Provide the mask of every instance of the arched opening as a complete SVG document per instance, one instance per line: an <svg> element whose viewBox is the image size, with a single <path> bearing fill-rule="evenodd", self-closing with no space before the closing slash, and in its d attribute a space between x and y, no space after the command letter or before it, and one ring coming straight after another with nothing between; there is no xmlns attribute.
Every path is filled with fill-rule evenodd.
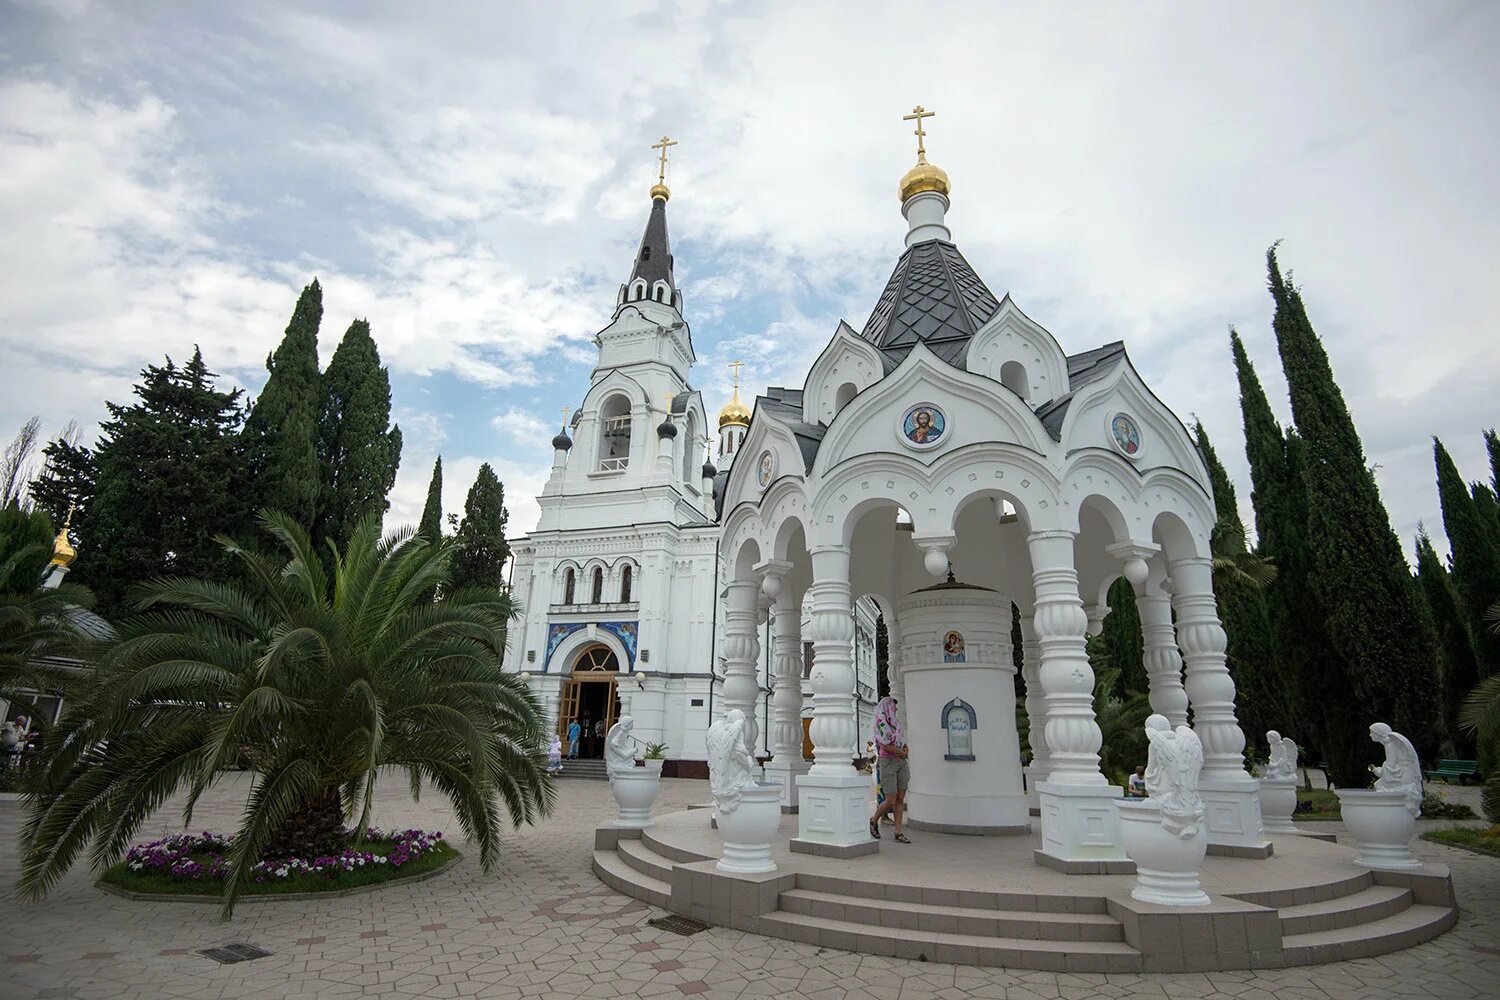
<svg viewBox="0 0 1500 1000"><path fill-rule="evenodd" d="M1020 361L1006 361L1001 367L1000 380L1002 384L1013 391L1024 400L1029 399L1029 384L1025 367Z"/></svg>
<svg viewBox="0 0 1500 1000"><path fill-rule="evenodd" d="M591 603L596 604L602 603L603 597L603 582L604 580L602 568L597 567L593 570L591 592Z"/></svg>
<svg viewBox="0 0 1500 1000"><path fill-rule="evenodd" d="M685 422L682 475L684 481L691 484L697 481L699 469L695 468L696 448L697 441L695 416L689 408L686 414Z"/></svg>
<svg viewBox="0 0 1500 1000"><path fill-rule="evenodd" d="M628 467L631 438L631 418L629 398L620 392L608 397L600 409L599 470L607 472L623 471Z"/></svg>
<svg viewBox="0 0 1500 1000"><path fill-rule="evenodd" d="M563 604L568 605L575 603L576 580L575 570L569 567L565 572L564 581Z"/></svg>
<svg viewBox="0 0 1500 1000"><path fill-rule="evenodd" d="M835 407L835 416L854 398L858 391L854 383L850 382L845 382L836 390Z"/></svg>
<svg viewBox="0 0 1500 1000"><path fill-rule="evenodd" d="M627 565L622 569L621 581L620 600L623 604L631 601L632 597L631 593L633 580L631 566Z"/></svg>
<svg viewBox="0 0 1500 1000"><path fill-rule="evenodd" d="M665 302L665 287L661 285L657 285L654 290L654 297L657 302Z"/></svg>
<svg viewBox="0 0 1500 1000"><path fill-rule="evenodd" d="M564 751L571 757L599 758L603 755L604 735L614 723L620 711L617 695L618 659L610 648L602 644L593 644L582 649L574 661L568 682L565 686L558 720L559 734L564 744Z"/></svg>

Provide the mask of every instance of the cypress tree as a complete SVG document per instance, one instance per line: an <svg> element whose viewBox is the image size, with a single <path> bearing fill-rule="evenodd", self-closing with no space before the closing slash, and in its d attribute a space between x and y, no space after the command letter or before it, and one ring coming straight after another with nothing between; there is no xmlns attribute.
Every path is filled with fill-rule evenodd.
<svg viewBox="0 0 1500 1000"><path fill-rule="evenodd" d="M441 455L435 461L426 500L419 524L419 533L434 544L442 538L442 519L441 506L442 472Z"/></svg>
<svg viewBox="0 0 1500 1000"><path fill-rule="evenodd" d="M1143 659L1143 633L1134 587L1121 576L1111 584L1106 597L1110 611L1103 621L1101 635L1110 663L1118 672L1116 694L1121 698L1148 691L1148 682Z"/></svg>
<svg viewBox="0 0 1500 1000"><path fill-rule="evenodd" d="M119 611L125 607L127 593L133 585L164 574L212 578L226 570L225 553L214 536L239 530L248 515L241 436L240 390L218 391L199 350L186 365L147 366L134 390L138 401L129 405L107 403L110 417L103 425L98 449L95 494L87 509L82 534L90 540L88 558L79 558L74 571L96 594L102 609Z"/></svg>
<svg viewBox="0 0 1500 1000"><path fill-rule="evenodd" d="M1272 623L1274 647L1280 663L1288 720L1279 730L1298 739L1309 762L1331 754L1330 741L1350 745L1359 734L1357 722L1346 699L1338 698L1338 678L1329 673L1333 656L1318 597L1311 587L1312 561L1307 535L1307 503L1305 485L1305 444L1293 429L1283 433L1241 340L1231 328L1231 348L1237 374L1257 534L1257 552L1273 561L1278 572L1264 595ZM1256 746L1262 734L1247 729L1248 743Z"/></svg>
<svg viewBox="0 0 1500 1000"><path fill-rule="evenodd" d="M1454 744L1456 756L1470 757L1475 749L1472 735L1463 733L1457 724L1458 713L1464 698L1479 680L1478 657L1469 621L1449 573L1440 560L1425 529L1420 527L1416 539L1417 578L1431 611L1438 637L1442 669L1443 710L1447 731Z"/></svg>
<svg viewBox="0 0 1500 1000"><path fill-rule="evenodd" d="M81 554L87 547L86 522L94 494L97 474L95 456L88 448L77 445L70 434L64 433L43 448L44 463L41 472L28 488L29 495L35 507L46 513L52 524L63 524L71 508L75 511L69 533L75 547Z"/></svg>
<svg viewBox="0 0 1500 1000"><path fill-rule="evenodd" d="M485 463L481 467L467 495L463 519L454 538L450 577L451 586L456 590L466 587L500 587L503 583L503 566L509 554L505 533L508 514L504 506L503 487L489 464Z"/></svg>
<svg viewBox="0 0 1500 1000"><path fill-rule="evenodd" d="M1487 509L1492 505L1488 491L1480 485L1471 493L1441 441L1434 437L1434 458L1437 476L1437 484L1445 531L1449 542L1452 581L1471 626L1477 633L1475 644L1480 658L1480 674L1485 677L1500 667L1500 638L1483 628L1484 614L1500 597L1500 547L1496 543L1493 520Z"/></svg>
<svg viewBox="0 0 1500 1000"><path fill-rule="evenodd" d="M310 526L318 508L320 481L317 444L317 421L321 398L317 340L323 310L321 287L315 278L301 293L280 345L267 360L268 380L249 413L244 430L248 462L256 488L256 505L286 512L304 526Z"/></svg>
<svg viewBox="0 0 1500 1000"><path fill-rule="evenodd" d="M1289 729L1294 720L1290 717L1286 678L1282 671L1263 583L1256 574L1263 574L1268 563L1249 552L1244 524L1239 513L1235 489L1201 422L1195 422L1193 434L1209 472L1216 506L1217 521L1210 534L1210 549L1215 562L1214 586L1219 617L1227 635L1226 662L1237 687L1236 712L1249 744L1258 754L1263 734L1269 729Z"/></svg>
<svg viewBox="0 0 1500 1000"><path fill-rule="evenodd" d="M389 426L391 398L388 370L382 366L367 320L355 320L348 328L321 379L322 400L318 431L318 445L321 470L320 511L313 536L320 542L330 538L342 549L358 522L371 511L382 514L389 508L388 496L396 477L402 447L399 426Z"/></svg>
<svg viewBox="0 0 1500 1000"><path fill-rule="evenodd" d="M1294 419L1307 451L1306 480L1309 516L1307 524L1316 570L1311 579L1327 618L1327 629L1343 674L1342 698L1355 704L1367 719L1358 729L1360 737L1369 722L1385 721L1409 737L1421 756L1436 757L1442 736L1441 709L1437 698L1436 641L1429 611L1417 591L1325 351L1308 318L1300 291L1282 278L1274 246L1267 253L1269 286L1276 305L1273 324L1288 385ZM1327 748L1330 779L1344 787L1363 787L1369 780L1368 768L1379 756L1375 742L1362 738L1336 756Z"/></svg>

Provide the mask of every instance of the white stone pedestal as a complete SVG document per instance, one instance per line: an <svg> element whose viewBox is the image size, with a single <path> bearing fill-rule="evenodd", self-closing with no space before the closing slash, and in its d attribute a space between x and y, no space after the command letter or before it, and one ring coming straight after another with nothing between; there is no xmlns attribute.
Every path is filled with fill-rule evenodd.
<svg viewBox="0 0 1500 1000"><path fill-rule="evenodd" d="M764 778L766 782L780 785L782 789L781 804L783 812L799 811L799 797L797 786L801 779L809 770L811 763L802 758L786 758L776 757L764 764Z"/></svg>
<svg viewBox="0 0 1500 1000"><path fill-rule="evenodd" d="M1294 825L1292 819L1295 812L1299 783L1296 778L1270 778L1262 777L1258 780L1259 798L1261 807L1263 832L1268 834L1275 833L1299 834L1303 832Z"/></svg>
<svg viewBox="0 0 1500 1000"><path fill-rule="evenodd" d="M1118 816L1112 803L1122 798L1122 789L1108 784L1075 785L1043 781L1037 785L1041 812L1042 848L1036 855L1037 862L1069 874L1128 873L1135 869L1125 853Z"/></svg>
<svg viewBox="0 0 1500 1000"><path fill-rule="evenodd" d="M1245 775L1227 778L1203 776L1199 784L1199 792L1205 804L1210 854L1258 858L1269 857L1272 851L1271 842L1265 837L1262 827L1259 784L1255 778Z"/></svg>
<svg viewBox="0 0 1500 1000"><path fill-rule="evenodd" d="M798 807L798 836L789 844L793 851L832 857L850 857L879 852L879 842L869 837L870 785L868 776L852 769L823 775L810 772L797 778Z"/></svg>

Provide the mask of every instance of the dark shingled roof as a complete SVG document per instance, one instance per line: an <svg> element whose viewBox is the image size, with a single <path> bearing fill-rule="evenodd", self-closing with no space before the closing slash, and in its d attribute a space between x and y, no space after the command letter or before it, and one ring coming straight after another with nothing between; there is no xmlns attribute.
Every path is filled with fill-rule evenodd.
<svg viewBox="0 0 1500 1000"><path fill-rule="evenodd" d="M633 283L637 278L646 280L648 290L657 280L665 280L674 293L675 288L665 212L666 201L658 197L653 202L648 220L629 281Z"/></svg>
<svg viewBox="0 0 1500 1000"><path fill-rule="evenodd" d="M1070 403L1079 389L1101 378L1114 368L1117 361L1125 355L1124 341L1115 341L1095 349L1066 357L1069 382L1069 392L1038 407L1035 412L1054 440L1060 441L1062 426Z"/></svg>
<svg viewBox="0 0 1500 1000"><path fill-rule="evenodd" d="M828 428L821 424L810 424L802 422L803 400L803 390L778 387L768 387L765 394L757 398L755 410L767 412L792 432L802 454L805 472L811 471L818 449Z"/></svg>
<svg viewBox="0 0 1500 1000"><path fill-rule="evenodd" d="M961 368L969 340L998 309L999 302L953 244L935 239L914 245L903 254L860 335L882 351L887 373L899 364L919 340L936 354L950 364Z"/></svg>

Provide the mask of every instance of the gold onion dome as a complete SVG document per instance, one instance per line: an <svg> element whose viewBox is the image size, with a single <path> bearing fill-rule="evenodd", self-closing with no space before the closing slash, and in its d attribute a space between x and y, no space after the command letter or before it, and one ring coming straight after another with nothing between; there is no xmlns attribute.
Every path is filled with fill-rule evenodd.
<svg viewBox="0 0 1500 1000"><path fill-rule="evenodd" d="M72 510L70 509L64 525L55 537L52 560L51 564L67 568L76 557L76 550L70 541L68 533L72 514Z"/></svg>
<svg viewBox="0 0 1500 1000"><path fill-rule="evenodd" d="M903 203L916 194L931 191L938 192L946 197L951 189L947 172L926 160L925 155L919 155L918 163L903 176L900 182L900 199Z"/></svg>
<svg viewBox="0 0 1500 1000"><path fill-rule="evenodd" d="M718 417L718 427L721 429L727 426L735 426L748 427L751 419L751 410L739 399L738 388L736 385L732 400L720 409Z"/></svg>

